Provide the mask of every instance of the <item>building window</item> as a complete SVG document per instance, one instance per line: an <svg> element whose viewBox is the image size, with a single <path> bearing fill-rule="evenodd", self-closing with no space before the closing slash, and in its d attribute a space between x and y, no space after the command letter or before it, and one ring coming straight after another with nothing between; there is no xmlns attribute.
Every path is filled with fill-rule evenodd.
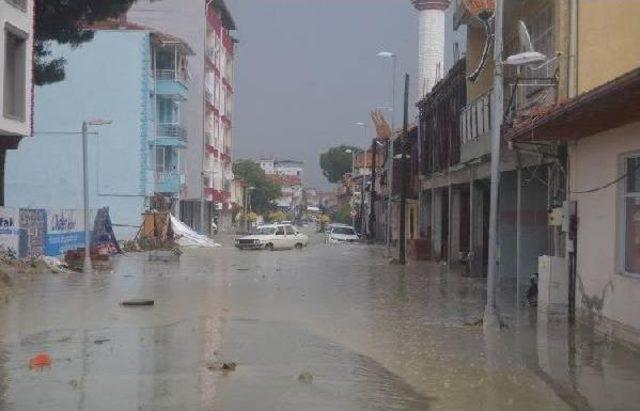
<svg viewBox="0 0 640 411"><path fill-rule="evenodd" d="M167 172L166 161L166 152L164 147L157 147L156 150L156 172L159 173L163 173Z"/></svg>
<svg viewBox="0 0 640 411"><path fill-rule="evenodd" d="M5 117L10 118L17 119L21 121L25 121L26 91L26 32L23 36L16 28L15 30L10 26L5 26L5 63L4 84L3 107L3 113Z"/></svg>
<svg viewBox="0 0 640 411"><path fill-rule="evenodd" d="M624 241L624 256L623 254L624 271L628 273L640 274L640 156L626 157L624 161L625 172L627 176L624 191L623 219Z"/></svg>

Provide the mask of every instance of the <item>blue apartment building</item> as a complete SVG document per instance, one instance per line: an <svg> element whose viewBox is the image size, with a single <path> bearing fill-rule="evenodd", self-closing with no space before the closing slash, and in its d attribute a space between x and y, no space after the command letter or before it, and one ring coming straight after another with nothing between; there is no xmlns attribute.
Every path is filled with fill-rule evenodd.
<svg viewBox="0 0 640 411"><path fill-rule="evenodd" d="M94 40L76 48L60 45L54 47L54 54L67 60L65 81L35 88L34 133L38 138L24 140L18 150L9 153L6 164L6 207L80 209L83 205L81 125L83 121L108 120L110 124L90 127L88 156L89 162L89 198L91 208L109 207L117 239L130 239L135 235L141 222L141 213L161 202L175 209L184 183L184 166L181 162L181 153L187 144L187 134L181 123L181 108L188 95L189 75L186 57L194 53L185 41L152 29L119 20L96 24Z"/></svg>

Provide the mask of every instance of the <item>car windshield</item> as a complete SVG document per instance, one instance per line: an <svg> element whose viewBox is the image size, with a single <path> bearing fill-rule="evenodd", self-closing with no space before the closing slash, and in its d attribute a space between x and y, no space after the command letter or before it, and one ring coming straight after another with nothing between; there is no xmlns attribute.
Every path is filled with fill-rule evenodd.
<svg viewBox="0 0 640 411"><path fill-rule="evenodd" d="M275 231L275 227L261 227L257 229L254 234L259 235L272 235Z"/></svg>
<svg viewBox="0 0 640 411"><path fill-rule="evenodd" d="M332 232L333 234L348 235L356 235L355 230L351 228L345 227L335 227Z"/></svg>

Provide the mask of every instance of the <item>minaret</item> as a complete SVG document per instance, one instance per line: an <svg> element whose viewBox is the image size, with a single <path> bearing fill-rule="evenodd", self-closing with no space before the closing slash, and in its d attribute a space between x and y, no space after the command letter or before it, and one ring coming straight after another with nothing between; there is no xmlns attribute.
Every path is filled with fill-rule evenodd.
<svg viewBox="0 0 640 411"><path fill-rule="evenodd" d="M445 11L450 4L450 0L411 0L412 4L419 12L419 66L418 73L419 99L429 93L438 80L443 77L445 30Z"/></svg>

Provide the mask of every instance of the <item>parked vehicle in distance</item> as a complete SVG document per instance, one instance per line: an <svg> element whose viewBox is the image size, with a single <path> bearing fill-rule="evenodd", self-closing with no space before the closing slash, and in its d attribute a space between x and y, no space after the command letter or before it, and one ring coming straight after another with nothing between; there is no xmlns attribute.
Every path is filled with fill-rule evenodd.
<svg viewBox="0 0 640 411"><path fill-rule="evenodd" d="M290 249L295 248L300 249L308 245L309 240L308 236L299 232L290 224L261 225L253 234L235 239L235 246L242 250L248 250L265 249L269 250Z"/></svg>
<svg viewBox="0 0 640 411"><path fill-rule="evenodd" d="M324 232L325 232L326 237L327 235L328 237L334 227L352 227L350 226L345 224L339 223L332 223L328 225L327 226Z"/></svg>
<svg viewBox="0 0 640 411"><path fill-rule="evenodd" d="M350 226L335 226L331 228L331 229L326 240L330 243L344 243L346 242L351 243L359 241L360 237L354 228Z"/></svg>

